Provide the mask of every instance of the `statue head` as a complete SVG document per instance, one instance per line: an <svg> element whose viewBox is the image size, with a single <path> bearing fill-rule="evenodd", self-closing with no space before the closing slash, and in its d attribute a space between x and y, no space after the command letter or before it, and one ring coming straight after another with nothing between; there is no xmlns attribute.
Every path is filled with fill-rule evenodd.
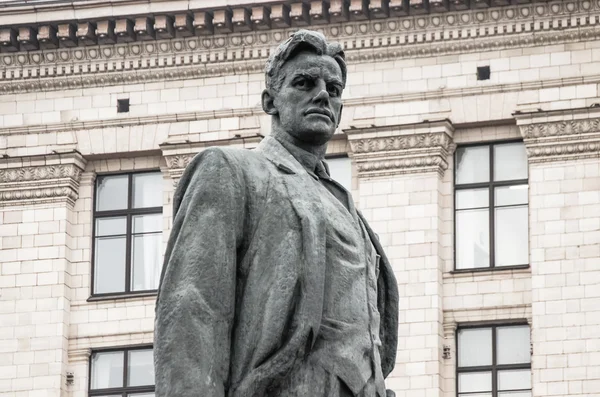
<svg viewBox="0 0 600 397"><path fill-rule="evenodd" d="M347 70L342 47L337 43L329 43L320 32L301 30L294 33L271 54L266 65L266 87L262 95L262 103L264 111L273 116L273 133L286 133L296 141L308 145L324 145L331 139L340 121L342 106L341 95L346 83Z"/></svg>

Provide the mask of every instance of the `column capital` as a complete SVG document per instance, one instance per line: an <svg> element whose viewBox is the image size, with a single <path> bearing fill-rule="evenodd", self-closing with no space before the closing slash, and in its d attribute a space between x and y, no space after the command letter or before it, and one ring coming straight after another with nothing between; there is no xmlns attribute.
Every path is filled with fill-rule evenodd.
<svg viewBox="0 0 600 397"><path fill-rule="evenodd" d="M348 137L353 157L357 165L359 176L382 176L399 174L414 173L436 172L442 175L448 167L447 159L452 150L454 128L451 122L446 119L416 123L382 126L374 126L363 128L351 128L344 131Z"/></svg>
<svg viewBox="0 0 600 397"><path fill-rule="evenodd" d="M61 153L56 152L46 155L11 157L0 158L0 206L19 205L28 205L44 203L65 202L72 206L77 198L81 176L87 161L76 149Z"/></svg>
<svg viewBox="0 0 600 397"><path fill-rule="evenodd" d="M576 160L588 158L596 158L600 156L600 107L588 107L582 108L546 111L540 111L522 113L518 112L513 115L515 117L526 146L529 162L536 163L553 161Z"/></svg>
<svg viewBox="0 0 600 397"><path fill-rule="evenodd" d="M232 139L227 139L216 141L207 141L195 142L187 141L179 142L175 141L162 143L160 147L167 166L167 170L172 179L175 186L177 185L185 169L195 155L209 147L218 146L225 146L245 148L248 149L256 147L262 139L261 135L253 134L249 136L237 136Z"/></svg>

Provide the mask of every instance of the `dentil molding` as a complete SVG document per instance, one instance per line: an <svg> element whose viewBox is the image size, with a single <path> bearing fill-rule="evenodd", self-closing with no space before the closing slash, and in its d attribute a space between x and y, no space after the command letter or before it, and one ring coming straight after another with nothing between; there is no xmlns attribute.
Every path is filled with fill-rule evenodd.
<svg viewBox="0 0 600 397"><path fill-rule="evenodd" d="M523 137L530 163L538 163L551 161L572 160L591 158L600 158L600 107L566 110L540 111L514 114Z"/></svg>
<svg viewBox="0 0 600 397"><path fill-rule="evenodd" d="M72 206L77 198L81 174L85 167L86 161L78 151L71 151L66 153L59 153L41 156L36 156L0 159L0 207L16 205L31 205L45 203L65 202Z"/></svg>
<svg viewBox="0 0 600 397"><path fill-rule="evenodd" d="M121 25L115 21L100 25L116 38L114 43L97 41L87 45L76 38L69 46L60 44L69 40L59 41L58 48L31 51L3 52L0 56L0 69L4 69L0 85L0 94L71 89L217 76L229 74L256 73L263 70L265 61L273 48L301 26L273 26L267 30L255 29L203 36L174 34L172 38L157 36L151 40L142 39L125 21ZM358 63L498 50L594 40L600 39L600 0L538 2L502 7L468 9L428 14L409 14L405 16L367 19L348 18L342 22L333 20L326 24L307 25L307 27L321 31L331 40L339 41L345 49L349 63ZM9 43L13 39L0 37L0 43ZM171 18L170 24L176 24L177 18ZM374 3L360 0L360 4Z"/></svg>
<svg viewBox="0 0 600 397"><path fill-rule="evenodd" d="M448 167L448 158L454 150L453 137L454 128L449 120L440 120L436 121L426 121L421 123L348 129L343 131L348 135L348 139L351 149L351 156L356 163L359 176L385 176L399 174L413 173L436 172L442 175Z"/></svg>

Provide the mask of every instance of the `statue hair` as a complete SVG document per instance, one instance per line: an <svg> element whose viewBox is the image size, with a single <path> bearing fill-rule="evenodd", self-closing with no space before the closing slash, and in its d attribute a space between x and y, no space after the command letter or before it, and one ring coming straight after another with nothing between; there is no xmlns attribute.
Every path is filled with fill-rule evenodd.
<svg viewBox="0 0 600 397"><path fill-rule="evenodd" d="M338 64L342 73L342 80L344 88L346 83L347 70L344 52L340 44L336 42L328 42L324 35L319 32L307 30L300 30L295 32L284 42L280 44L274 52L272 52L267 61L265 69L266 88L271 91L278 91L281 87L285 76L280 73L283 65L301 51L309 51L321 56L331 56Z"/></svg>

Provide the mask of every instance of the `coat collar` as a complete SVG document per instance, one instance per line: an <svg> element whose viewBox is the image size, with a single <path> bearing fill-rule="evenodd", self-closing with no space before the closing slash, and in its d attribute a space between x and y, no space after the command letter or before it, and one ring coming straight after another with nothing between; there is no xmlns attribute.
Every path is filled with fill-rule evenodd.
<svg viewBox="0 0 600 397"><path fill-rule="evenodd" d="M276 139L270 136L266 136L259 144L256 149L258 151L281 170L289 174L307 174L307 172L303 165Z"/></svg>

